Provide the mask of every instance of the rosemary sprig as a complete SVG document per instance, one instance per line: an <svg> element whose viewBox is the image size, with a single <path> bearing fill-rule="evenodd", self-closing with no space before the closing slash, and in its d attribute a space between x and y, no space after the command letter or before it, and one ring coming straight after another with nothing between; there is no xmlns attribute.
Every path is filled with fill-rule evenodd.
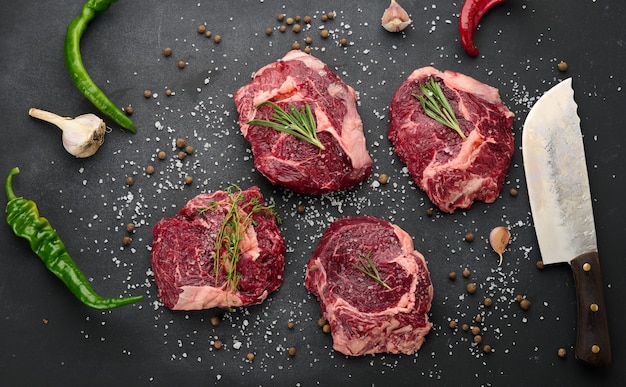
<svg viewBox="0 0 626 387"><path fill-rule="evenodd" d="M420 90L423 94L413 94L413 96L421 102L422 107L427 115L438 122L454 130L465 140L466 138L460 127L459 123L453 110L438 83L432 77L425 84L420 86Z"/></svg>
<svg viewBox="0 0 626 387"><path fill-rule="evenodd" d="M257 105L257 109L265 105L269 105L273 107L274 111L272 117L273 121L261 120L252 120L246 123L254 125L266 126L282 132L287 133L310 143L324 150L325 148L317 136L317 130L315 118L308 103L307 103L299 110L291 104L289 106L289 113L273 102L268 100Z"/></svg>
<svg viewBox="0 0 626 387"><path fill-rule="evenodd" d="M358 255L359 265L353 263L354 267L373 279L381 285L390 290L393 289L386 283L382 279L375 264L371 258L371 251L364 256L362 255Z"/></svg>
<svg viewBox="0 0 626 387"><path fill-rule="evenodd" d="M249 226L255 224L252 216L263 211L276 217L278 223L280 223L280 219L275 212L272 206L261 205L256 197L249 200L244 196L241 189L236 185L232 185L225 190L228 194L228 199L223 201L212 201L209 208L200 208L196 211L201 215L205 215L210 210L214 210L221 206L229 206L229 209L223 220L216 237L215 243L214 270L216 285L218 285L220 273L224 271L228 287L234 294L238 289L238 283L240 278L240 274L237 270L237 265L241 257L241 253L240 244Z"/></svg>

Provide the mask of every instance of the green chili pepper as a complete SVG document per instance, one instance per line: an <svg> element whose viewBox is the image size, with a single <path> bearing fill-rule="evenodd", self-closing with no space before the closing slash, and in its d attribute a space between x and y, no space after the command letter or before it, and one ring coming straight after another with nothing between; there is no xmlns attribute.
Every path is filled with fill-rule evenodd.
<svg viewBox="0 0 626 387"><path fill-rule="evenodd" d="M63 281L76 297L86 305L96 309L110 309L140 301L144 296L137 296L121 298L103 298L96 293L85 276L67 252L64 244L46 218L40 217L36 202L15 196L12 186L12 177L19 173L19 168L15 167L8 174L5 186L8 202L6 208L7 221L16 235L29 241L31 248L41 259L47 268Z"/></svg>
<svg viewBox="0 0 626 387"><path fill-rule="evenodd" d="M134 124L126 114L113 103L95 83L89 75L84 66L80 50L80 40L89 22L98 14L107 10L116 0L89 0L83 5L81 14L75 17L70 23L67 29L64 46L64 57L67 69L73 81L81 93L97 108L104 114L114 120L117 124L133 133L137 132Z"/></svg>

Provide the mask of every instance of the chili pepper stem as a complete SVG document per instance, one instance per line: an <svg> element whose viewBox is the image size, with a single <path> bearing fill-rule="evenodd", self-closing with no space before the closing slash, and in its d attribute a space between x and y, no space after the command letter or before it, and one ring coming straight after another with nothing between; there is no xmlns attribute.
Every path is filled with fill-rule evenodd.
<svg viewBox="0 0 626 387"><path fill-rule="evenodd" d="M10 170L10 171L7 177L5 185L5 188L8 201L11 201L16 199L17 198L15 194L14 193L12 186L12 179L14 175L19 174L19 167L15 167Z"/></svg>

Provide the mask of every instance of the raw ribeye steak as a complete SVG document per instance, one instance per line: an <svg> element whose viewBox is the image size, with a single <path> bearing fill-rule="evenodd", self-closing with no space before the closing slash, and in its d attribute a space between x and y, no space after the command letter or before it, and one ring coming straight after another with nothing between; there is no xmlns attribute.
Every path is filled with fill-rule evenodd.
<svg viewBox="0 0 626 387"><path fill-rule="evenodd" d="M245 138L251 145L255 168L274 184L303 194L322 194L334 191L339 191L355 186L369 177L372 170L372 161L367 151L362 122L356 107L356 94L353 88L347 85L320 60L299 50L293 50L278 61L269 64L258 70L250 83L240 88L234 97L239 116L240 128ZM325 150L294 136L266 126L247 124L253 120L273 121L274 107L267 105L257 108L259 104L266 101L272 101L285 111L289 111L290 104L299 111L308 103L315 118L318 136Z"/></svg>
<svg viewBox="0 0 626 387"><path fill-rule="evenodd" d="M160 299L168 308L176 310L190 310L237 307L261 303L269 294L280 286L283 278L285 245L282 235L277 226L275 214L264 205L264 199L257 186L243 191L233 186L227 190L201 194L191 199L175 216L161 219L153 228L153 239L151 263ZM236 254L229 253L236 250Z"/></svg>
<svg viewBox="0 0 626 387"><path fill-rule="evenodd" d="M432 325L427 319L433 297L433 288L424 257L415 250L411 237L397 226L376 217L364 216L343 218L335 221L328 227L307 266L305 281L306 288L317 297L321 305L322 315L330 325L334 349L346 355L356 356L383 352L412 354L419 349ZM376 281L364 272L363 268L369 268L370 273L377 271L381 282Z"/></svg>
<svg viewBox="0 0 626 387"><path fill-rule="evenodd" d="M469 209L475 200L491 203L497 198L502 188L514 149L513 138L511 129L514 115L501 101L498 90L465 75L449 71L441 72L431 66L415 70L400 86L395 93L390 106L388 136L401 160L407 165L409 172L417 184L441 211L452 214L456 208ZM461 129L466 136L465 140L456 132L426 115L419 100L413 94L423 95L419 88L432 78L439 84L456 115Z"/></svg>

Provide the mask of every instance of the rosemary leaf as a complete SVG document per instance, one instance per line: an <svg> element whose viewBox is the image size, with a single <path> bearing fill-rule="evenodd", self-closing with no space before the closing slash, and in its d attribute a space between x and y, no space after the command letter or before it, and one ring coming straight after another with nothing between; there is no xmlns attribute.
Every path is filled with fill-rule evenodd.
<svg viewBox="0 0 626 387"><path fill-rule="evenodd" d="M458 120L450 104L438 83L431 77L425 84L420 86L420 90L423 94L413 94L413 96L419 100L425 113L431 118L444 125L456 131L464 141L466 138L460 127Z"/></svg>
<svg viewBox="0 0 626 387"><path fill-rule="evenodd" d="M375 264L371 258L371 250L367 255L363 256L364 255L358 255L357 259L359 260L359 265L353 263L353 267L359 270L375 281L389 290L393 289L386 283L382 279Z"/></svg>
<svg viewBox="0 0 626 387"><path fill-rule="evenodd" d="M300 111L292 104L289 105L289 113L273 102L268 100L257 105L257 109L265 105L270 105L274 110L272 117L273 121L263 120L251 120L246 124L264 126L269 127L282 132L287 133L312 144L325 151L325 148L317 136L317 128L314 116L308 103L303 106Z"/></svg>

